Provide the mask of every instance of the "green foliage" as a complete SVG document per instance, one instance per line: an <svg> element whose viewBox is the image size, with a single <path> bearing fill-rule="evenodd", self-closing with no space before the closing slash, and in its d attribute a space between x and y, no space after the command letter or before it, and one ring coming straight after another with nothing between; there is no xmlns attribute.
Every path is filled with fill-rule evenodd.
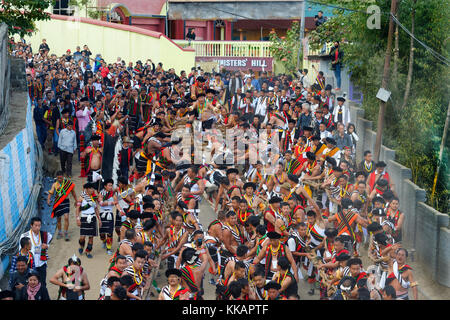
<svg viewBox="0 0 450 320"><path fill-rule="evenodd" d="M300 28L300 23L296 21L292 23L292 27L286 31L286 36L279 37L273 29L269 34L269 38L271 42L270 50L274 58L282 63L287 73L295 73L297 70L297 57L300 44L299 38ZM300 53L300 63L299 68L301 68L302 59L302 53Z"/></svg>
<svg viewBox="0 0 450 320"><path fill-rule="evenodd" d="M8 26L8 32L10 36L16 35L20 35L20 37L31 36L35 30L35 26L34 21L46 20L50 20L50 14L44 11L54 2L50 0L2 0L0 3L0 23L5 22Z"/></svg>
<svg viewBox="0 0 450 320"><path fill-rule="evenodd" d="M415 50L414 54L413 79L408 103L403 110L399 110L403 100L407 76L410 47L410 37L399 27L399 50L398 71L397 75L392 75L392 60L389 90L393 92L387 106L383 138L383 145L396 150L396 160L412 169L412 181L427 191L428 204L443 212L449 212L448 167L448 143L443 159L436 190L435 200L431 204L430 197L438 162L439 150L450 94L448 81L449 77L449 68L434 57L415 40L414 44ZM334 10L334 15L325 23L310 33L309 40L311 46L315 49L321 48L323 43L339 40L344 53L343 63L351 70L352 82L362 91L364 98L363 106L366 118L373 121L375 129L378 116L379 101L375 97L381 83L387 39L389 19L387 14L390 10L390 0L375 0L371 2L354 0L318 0L324 3L337 5L357 11ZM415 36L437 52L446 57L450 57L450 42L447 36L450 30L449 11L449 0L431 0L423 1L417 0L415 6ZM403 0L399 2L397 18L407 29L411 30L411 16L413 0ZM368 29L366 23L369 15L364 12L370 4L379 5L381 12L381 29Z"/></svg>
<svg viewBox="0 0 450 320"><path fill-rule="evenodd" d="M98 11L94 9L90 9L89 6L91 4L92 0L70 0L69 3L70 5L78 7L80 9L84 9L87 16L93 19L98 19L102 16L102 12Z"/></svg>

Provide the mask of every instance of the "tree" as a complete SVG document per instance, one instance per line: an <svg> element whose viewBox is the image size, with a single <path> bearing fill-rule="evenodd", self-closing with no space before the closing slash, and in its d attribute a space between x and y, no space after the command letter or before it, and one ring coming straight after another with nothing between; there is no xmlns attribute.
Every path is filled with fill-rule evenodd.
<svg viewBox="0 0 450 320"><path fill-rule="evenodd" d="M383 145L396 150L396 161L412 169L412 181L428 192L427 203L443 213L449 210L449 193L446 183L449 167L448 156L443 156L442 167L437 182L435 200L431 203L430 196L439 156L439 142L444 128L445 116L450 98L449 83L443 79L448 79L450 70L445 62L436 59L436 55L411 38L400 26L395 50L392 55L397 64L396 86L390 86L391 98L387 104L385 123L383 130ZM381 13L381 29L369 29L366 24L368 17L366 10L369 5L366 1L352 0L317 0L323 3L344 7L351 10L335 9L331 18L309 34L309 45L314 49L320 49L324 43L340 40L342 49L345 53L343 62L351 72L351 80L361 91L364 97L362 107L365 111L365 117L377 126L378 100L375 96L380 86L384 55L386 48L389 21L390 1L382 0L374 0L369 3L379 6ZM450 56L450 41L447 36L450 30L449 13L449 0L430 0L424 1L402 0L395 17L421 41L434 51L447 58Z"/></svg>
<svg viewBox="0 0 450 320"><path fill-rule="evenodd" d="M84 8L86 17L89 17L93 19L98 19L102 16L102 12L100 11L94 10L90 10L89 7L92 1L90 0L70 0L69 3L69 5L75 6L81 9Z"/></svg>
<svg viewBox="0 0 450 320"><path fill-rule="evenodd" d="M50 0L42 0L38 1L34 0L2 0L0 3L0 23L5 22L8 26L8 32L10 36L18 34L20 37L31 36L35 29L34 21L46 20L50 20L50 13L44 11L54 2Z"/></svg>
<svg viewBox="0 0 450 320"><path fill-rule="evenodd" d="M404 96L402 104L401 109L404 109L408 100L409 95L410 91L413 73L414 57L414 41L413 37L410 37L410 48L409 65L408 70L407 79ZM413 4L411 16L411 32L414 36L415 18L415 7L416 0L413 0Z"/></svg>
<svg viewBox="0 0 450 320"><path fill-rule="evenodd" d="M293 21L291 28L287 30L286 35L279 37L275 31L276 30L272 30L269 35L269 39L271 42L270 49L272 54L274 58L282 63L287 73L295 74L296 68L297 56L300 44L299 38L300 26L299 21ZM302 61L302 55L300 52L300 61Z"/></svg>

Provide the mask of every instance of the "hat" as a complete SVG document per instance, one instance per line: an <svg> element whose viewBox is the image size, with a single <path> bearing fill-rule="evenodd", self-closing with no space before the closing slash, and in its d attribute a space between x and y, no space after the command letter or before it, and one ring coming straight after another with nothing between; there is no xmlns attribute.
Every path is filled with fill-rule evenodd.
<svg viewBox="0 0 450 320"><path fill-rule="evenodd" d="M267 237L270 239L280 239L281 237L282 236L278 233L274 231L269 232L267 233Z"/></svg>
<svg viewBox="0 0 450 320"><path fill-rule="evenodd" d="M370 232L373 232L377 231L382 230L382 226L377 222L373 222L367 226L367 230Z"/></svg>
<svg viewBox="0 0 450 320"><path fill-rule="evenodd" d="M314 153L309 151L307 151L306 154L308 160L314 160L312 161L316 160L316 157Z"/></svg>
<svg viewBox="0 0 450 320"><path fill-rule="evenodd" d="M383 233L379 233L374 236L374 240L378 243L383 245L386 246L387 244L388 237Z"/></svg>
<svg viewBox="0 0 450 320"><path fill-rule="evenodd" d="M239 173L238 169L234 168L231 168L226 170L226 174L227 176L232 173L239 174Z"/></svg>
<svg viewBox="0 0 450 320"><path fill-rule="evenodd" d="M353 201L348 198L343 198L341 201L341 205L343 209L351 209L353 206Z"/></svg>
<svg viewBox="0 0 450 320"><path fill-rule="evenodd" d="M350 255L349 255L346 253L342 252L342 253L335 256L336 261L346 261L350 259ZM344 251L343 249L342 251Z"/></svg>
<svg viewBox="0 0 450 320"><path fill-rule="evenodd" d="M350 291L355 287L356 283L356 279L350 276L344 276L339 283L339 287L337 287L343 291ZM344 286L344 283L349 283L349 286Z"/></svg>
<svg viewBox="0 0 450 320"><path fill-rule="evenodd" d="M131 219L137 219L141 216L140 215L139 211L135 210L129 210L131 211L127 212L126 216L130 218Z"/></svg>
<svg viewBox="0 0 450 320"><path fill-rule="evenodd" d="M383 221L381 225L383 226L386 225L393 230L395 229L395 227L393 223L390 221L387 220Z"/></svg>
<svg viewBox="0 0 450 320"><path fill-rule="evenodd" d="M213 88L209 88L206 90L206 94L210 93L215 94L217 93L216 90L212 89Z"/></svg>
<svg viewBox="0 0 450 320"><path fill-rule="evenodd" d="M376 168L385 167L387 166L385 162L384 161L380 161L376 163L375 166Z"/></svg>
<svg viewBox="0 0 450 320"><path fill-rule="evenodd" d="M244 184L243 189L245 190L250 187L254 189L255 191L256 187L256 184L252 182L248 182Z"/></svg>
<svg viewBox="0 0 450 320"><path fill-rule="evenodd" d="M265 290L274 289L279 290L281 289L281 285L278 283L274 281L271 281L265 285L264 288Z"/></svg>
<svg viewBox="0 0 450 320"><path fill-rule="evenodd" d="M381 179L377 181L377 185L380 187L382 187L382 188L387 186L388 185L388 181L385 179Z"/></svg>
<svg viewBox="0 0 450 320"><path fill-rule="evenodd" d="M142 211L140 218L143 219L153 219L154 215L152 212L148 212L144 211L143 213ZM147 203L143 205L145 211L147 205L148 207L150 204L151 203ZM151 229L151 228L152 227L148 228ZM144 227L145 229L145 224Z"/></svg>
<svg viewBox="0 0 450 320"><path fill-rule="evenodd" d="M333 228L329 228L325 230L325 235L330 238L334 238L336 237L338 233L337 229Z"/></svg>
<svg viewBox="0 0 450 320"><path fill-rule="evenodd" d="M385 211L381 208L376 208L372 210L372 215L380 216L384 216L386 215Z"/></svg>
<svg viewBox="0 0 450 320"><path fill-rule="evenodd" d="M331 138L332 137L328 137L325 139L326 143L330 143L331 144L336 145L336 143L335 139Z"/></svg>
<svg viewBox="0 0 450 320"><path fill-rule="evenodd" d="M98 135L92 135L90 141L94 141L101 140L101 137Z"/></svg>
<svg viewBox="0 0 450 320"><path fill-rule="evenodd" d="M278 203L282 202L282 199L281 198L277 196L274 196L270 198L269 203L269 204Z"/></svg>
<svg viewBox="0 0 450 320"><path fill-rule="evenodd" d="M149 220L145 221L143 225L143 229L144 231L148 231L155 227L156 225L156 221L157 220L153 219L153 214L149 212L146 212L146 216L145 218L150 218ZM144 219L144 217L143 214L140 214L140 218L143 219ZM150 215L151 215L151 217L147 216Z"/></svg>
<svg viewBox="0 0 450 320"><path fill-rule="evenodd" d="M165 273L166 277L169 277L171 275L175 275L179 277L183 276L182 275L182 272L178 269L172 268L171 269L167 269Z"/></svg>
<svg viewBox="0 0 450 320"><path fill-rule="evenodd" d="M328 156L325 158L325 161L329 163L334 167L338 166L337 165L337 163L335 159Z"/></svg>
<svg viewBox="0 0 450 320"><path fill-rule="evenodd" d="M95 187L94 183L88 182L84 184L83 187L84 189L93 188L95 189Z"/></svg>
<svg viewBox="0 0 450 320"><path fill-rule="evenodd" d="M345 102L346 100L344 97L340 96L341 97L337 97L337 101L340 101Z"/></svg>
<svg viewBox="0 0 450 320"><path fill-rule="evenodd" d="M387 203L385 201L382 197L378 196L376 196L372 201L372 203L379 202L382 204L383 204Z"/></svg>
<svg viewBox="0 0 450 320"><path fill-rule="evenodd" d="M151 202L144 202L143 207L144 210L150 208L150 209L154 209L155 207L155 205Z"/></svg>

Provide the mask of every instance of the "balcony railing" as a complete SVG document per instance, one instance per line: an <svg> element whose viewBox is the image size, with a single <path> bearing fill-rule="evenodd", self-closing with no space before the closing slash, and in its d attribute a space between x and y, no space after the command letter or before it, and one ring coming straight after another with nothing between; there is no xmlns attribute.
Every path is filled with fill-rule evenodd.
<svg viewBox="0 0 450 320"><path fill-rule="evenodd" d="M178 40L173 41L184 48L189 46L195 48L196 56L207 57L272 57L270 50L270 41L198 41Z"/></svg>
<svg viewBox="0 0 450 320"><path fill-rule="evenodd" d="M329 53L331 48L334 44L335 43L329 42L331 43L327 43L326 46L323 47L319 49L316 50L312 50L309 46L308 51L308 55L311 56L319 56L326 55Z"/></svg>

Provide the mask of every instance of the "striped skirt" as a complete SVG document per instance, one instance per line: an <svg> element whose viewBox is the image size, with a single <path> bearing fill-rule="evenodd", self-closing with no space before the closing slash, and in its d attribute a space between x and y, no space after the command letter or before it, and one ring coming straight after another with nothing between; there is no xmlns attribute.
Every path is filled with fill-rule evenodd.
<svg viewBox="0 0 450 320"><path fill-rule="evenodd" d="M54 216L57 218L62 216L65 214L69 214L70 210L70 201L68 197L60 204L59 205L54 211Z"/></svg>
<svg viewBox="0 0 450 320"><path fill-rule="evenodd" d="M100 217L102 224L102 225L99 229L99 233L102 234L107 234L111 235L113 234L114 224L113 212L112 211L110 212L104 212L100 213ZM110 218L110 220L107 219Z"/></svg>
<svg viewBox="0 0 450 320"><path fill-rule="evenodd" d="M91 236L91 237L99 235L97 233L97 219L95 215L93 215L93 216L90 223L88 223L87 219L89 218L85 217L81 217L80 222L81 222L80 231L80 236Z"/></svg>

